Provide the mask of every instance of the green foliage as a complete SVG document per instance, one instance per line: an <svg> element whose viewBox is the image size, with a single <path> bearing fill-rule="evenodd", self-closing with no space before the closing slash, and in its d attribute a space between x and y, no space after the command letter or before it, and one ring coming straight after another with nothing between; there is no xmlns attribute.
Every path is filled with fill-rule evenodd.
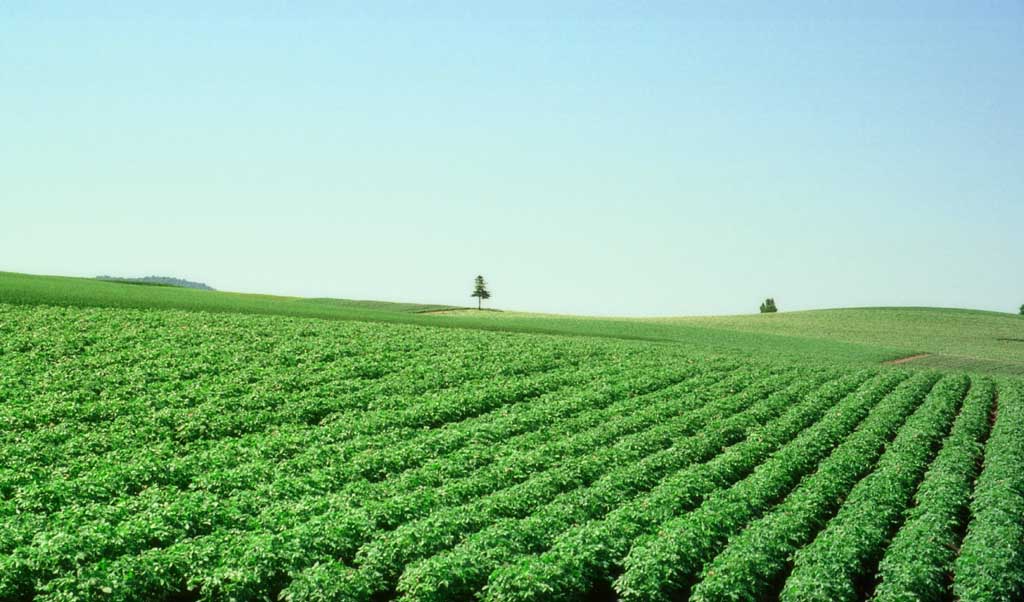
<svg viewBox="0 0 1024 602"><path fill-rule="evenodd" d="M986 438L989 432L989 418L993 405L995 386L989 379L978 379L973 382L971 391L949 437L944 442L942 448L915 495L915 502L904 524L887 550L879 568L879 582L874 599L880 602L895 602L909 599L936 602L950 598L954 560L963 536L973 482L977 474Z"/></svg>
<svg viewBox="0 0 1024 602"><path fill-rule="evenodd" d="M932 354L903 367L1024 375L1024 360L1018 340L1024 339L1024 323L1011 314L929 308L886 308L789 312L776 314L769 320L759 319L757 315L703 318L619 319L496 312L462 312L447 306L336 299L309 299L193 290L174 287L138 286L78 278L38 276L0 272L0 303L89 307L116 307L146 309L180 309L197 312L236 313L433 326L464 329L594 337L669 343L697 353L716 352L762 355L803 362L838 362L867 365L924 352Z"/></svg>
<svg viewBox="0 0 1024 602"><path fill-rule="evenodd" d="M865 378L867 374L852 374L845 378L834 381L805 397L804 401L793 406L783 416L748 433L744 441L728 447L709 462L692 465L664 479L653 489L619 506L605 516L571 527L558 535L550 549L542 554L526 555L491 574L486 591L487 600L512 601L566 599L585 594L617 570L633 542L676 514L695 505L701 500L745 476L779 447L786 444L804 428L815 422L854 386ZM783 391L776 398L791 397L795 391ZM871 403L862 397L853 396L861 403Z"/></svg>
<svg viewBox="0 0 1024 602"><path fill-rule="evenodd" d="M760 313L775 313L778 311L775 302L773 298L767 298L760 306Z"/></svg>
<svg viewBox="0 0 1024 602"><path fill-rule="evenodd" d="M478 309L480 309L480 304L483 300L488 299L492 296L488 289L485 281L482 275L478 275L474 281L474 289L470 296L478 299Z"/></svg>
<svg viewBox="0 0 1024 602"><path fill-rule="evenodd" d="M538 508L524 518L500 521L466 539L454 548L408 567L399 581L397 589L405 599L418 601L459 599L480 590L487 582L490 573L517 556L541 550L551 545L553 538L571 527L613 510L625 501L648 491L650 487L673 472L695 465L701 465L771 421L819 384L821 379L810 376L773 395L755 402L746 409L700 431L700 435L677 440L672 447L650 455L631 466L625 465L606 474L591 486L562 494L548 504ZM834 400L857 383L854 379L831 389L824 397ZM754 399L765 394L763 389L752 394Z"/></svg>
<svg viewBox="0 0 1024 602"><path fill-rule="evenodd" d="M958 411L969 381L964 376L950 376L938 383L916 413L901 427L895 439L887 447L875 470L855 486L838 513L812 543L795 554L793 570L779 598L784 602L813 601L831 602L854 601L871 592L860 591L865 578L871 576L888 539L899 525L919 480Z"/></svg>
<svg viewBox="0 0 1024 602"><path fill-rule="evenodd" d="M624 562L625 571L616 583L616 591L626 600L669 600L695 583L703 568L724 548L730 537L761 516L787 495L806 473L815 471L821 461L834 453L838 444L856 428L856 433L850 440L867 439L877 449L913 410L935 380L935 376L925 373L903 382L868 414L873 404L855 404L856 412L846 408L833 411L737 484L709 498L697 509L662 524L654 537L643 540L632 548ZM883 396L898 380L882 380L862 394L872 402Z"/></svg>
<svg viewBox="0 0 1024 602"><path fill-rule="evenodd" d="M730 540L726 548L709 564L704 567L701 580L693 589L692 599L703 602L722 599L723 595L735 600L752 600L774 599L785 580L793 553L805 546L836 511L857 482L871 469L894 429L893 419L906 410L891 413L892 407L880 406L855 432L842 443L778 505ZM911 387L920 387L908 382L904 391L897 390L892 401L905 403L920 398L921 390L914 393Z"/></svg>
<svg viewBox="0 0 1024 602"><path fill-rule="evenodd" d="M820 358L870 364L902 355L902 351L797 337L727 331L683 324L621 319L605 319L473 311L468 315L440 306L332 299L308 299L194 290L174 287L137 286L89 279L42 276L0 272L0 303L86 307L111 307L145 309L178 309L195 312L255 314L394 324L410 324L463 329L593 337L671 343L695 352L742 352L820 362Z"/></svg>
<svg viewBox="0 0 1024 602"><path fill-rule="evenodd" d="M815 310L778 313L767 319L759 315L702 317L659 319L658 324L698 326L723 333L768 334L862 345L891 352L884 359L889 360L924 353L929 355L903 365L904 368L940 369L944 371L985 373L1024 376L1024 332L1024 323L1015 314L973 310L935 308L895 307Z"/></svg>
<svg viewBox="0 0 1024 602"><path fill-rule="evenodd" d="M998 600L1019 597L1021 567L1011 543L1022 536L1021 382L975 379L959 418L952 422L968 377L939 375L863 365L854 353L842 362L708 351L730 334L660 344L623 339L630 321L585 323L578 330L616 337L550 336L459 328L422 328L414 308L351 308L345 301L289 300L321 310L388 317L353 321L158 309L107 309L0 303L0 600L306 600L505 601L582 599L614 582L626 599L772 599L786 581L789 557L802 548L800 566L825 566L830 580L869 580L890 536L896 536L881 565L879 596L921 571L954 572L961 599ZM996 387L999 411L976 490L968 497ZM707 333L707 329L647 324L637 337ZM543 319L532 318L513 327L545 329ZM841 555L816 553L815 536ZM95 282L135 290L177 290ZM953 556L966 528L961 557Z"/></svg>
<svg viewBox="0 0 1024 602"><path fill-rule="evenodd" d="M1021 553L1021 543L1024 537L1024 455L1024 382L1010 381L1000 386L997 404L998 415L984 454L984 467L975 487L970 508L972 517L956 563L953 590L957 599L984 602L1019 600L1024 596L1024 557Z"/></svg>

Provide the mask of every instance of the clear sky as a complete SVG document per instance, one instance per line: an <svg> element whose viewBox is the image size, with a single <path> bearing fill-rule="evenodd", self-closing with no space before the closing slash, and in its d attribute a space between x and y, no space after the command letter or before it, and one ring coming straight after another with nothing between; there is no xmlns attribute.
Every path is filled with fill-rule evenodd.
<svg viewBox="0 0 1024 602"><path fill-rule="evenodd" d="M672 315L752 312L766 295L787 309L875 305L932 305L1016 311L1024 296L1024 2L587 2L423 3L266 3L254 12L250 2L77 3L2 2L0 17L0 270L72 275L168 275L200 280L222 290L466 304L477 272L490 281L496 308L608 315Z"/></svg>

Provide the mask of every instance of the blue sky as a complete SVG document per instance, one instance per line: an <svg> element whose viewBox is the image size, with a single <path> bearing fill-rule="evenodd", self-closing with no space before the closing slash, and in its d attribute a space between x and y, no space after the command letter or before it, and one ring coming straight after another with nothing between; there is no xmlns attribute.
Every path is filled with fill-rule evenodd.
<svg viewBox="0 0 1024 602"><path fill-rule="evenodd" d="M173 8L5 2L0 11L0 270L69 275L170 275L200 280L222 290L466 304L477 272L491 281L495 307L604 315L744 314L772 295L783 309L876 305L934 305L1015 311L1024 300L1024 6L1021 2L794 3L610 3L461 3L289 4L173 3Z"/></svg>

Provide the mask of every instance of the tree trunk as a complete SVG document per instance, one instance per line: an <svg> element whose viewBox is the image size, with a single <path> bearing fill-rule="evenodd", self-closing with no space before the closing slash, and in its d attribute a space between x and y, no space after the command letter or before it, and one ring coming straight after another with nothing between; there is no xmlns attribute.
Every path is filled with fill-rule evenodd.
<svg viewBox="0 0 1024 602"><path fill-rule="evenodd" d="M478 310L481 310L482 298L480 297L478 297Z"/></svg>

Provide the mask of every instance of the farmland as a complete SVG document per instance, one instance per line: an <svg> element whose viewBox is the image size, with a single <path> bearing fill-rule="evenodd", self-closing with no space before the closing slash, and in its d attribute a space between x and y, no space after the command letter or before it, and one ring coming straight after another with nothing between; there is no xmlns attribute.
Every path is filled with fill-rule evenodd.
<svg viewBox="0 0 1024 602"><path fill-rule="evenodd" d="M1024 320L1019 316L994 312L933 308L884 308L819 310L768 315L683 318L604 318L454 309L446 305L290 297L143 286L87 279L0 272L0 304L169 309L217 313L236 313L427 326L449 328L643 341L674 346L697 352L737 353L803 362L824 358L852 366L875 366L881 362L925 353L912 365L950 372L965 371L997 375L1024 376Z"/></svg>
<svg viewBox="0 0 1024 602"><path fill-rule="evenodd" d="M928 355L915 361L919 366L943 369L987 372L1024 375L1024 320L1015 314L973 310L913 307L889 308L881 307L802 311L781 313L767 316L722 316L699 318L668 318L658 322L692 325L752 333L777 334L817 338L824 337L855 344L904 349Z"/></svg>
<svg viewBox="0 0 1024 602"><path fill-rule="evenodd" d="M1024 388L1016 378L868 365L845 356L806 361L637 340L426 327L403 323L157 309L66 307L0 303L0 600L483 600L500 601L592 599L661 600L893 600L916 599L1013 600L1024 592L1019 542L1024 535Z"/></svg>

